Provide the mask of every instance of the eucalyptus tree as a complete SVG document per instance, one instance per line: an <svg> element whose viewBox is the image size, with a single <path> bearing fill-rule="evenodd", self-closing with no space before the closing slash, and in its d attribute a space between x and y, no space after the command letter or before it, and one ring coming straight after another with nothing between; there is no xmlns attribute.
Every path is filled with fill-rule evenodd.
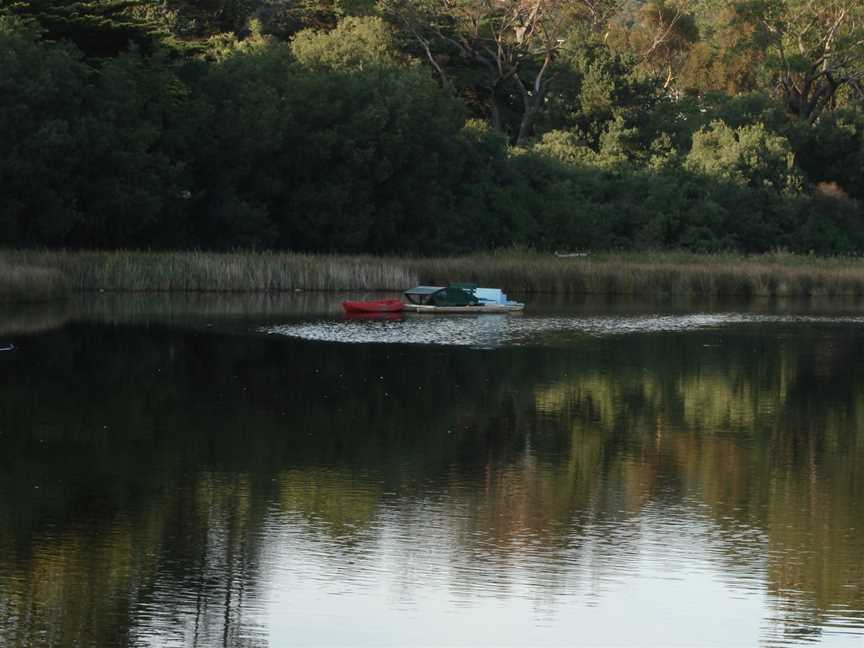
<svg viewBox="0 0 864 648"><path fill-rule="evenodd" d="M662 58L669 58L669 51L673 49L676 42L689 35L682 29L690 16L687 11L687 5L686 0L679 2L666 2L666 0L650 0L639 6L638 10L640 27L644 28L643 41L644 50L640 53L647 59L656 54L660 54Z"/></svg>
<svg viewBox="0 0 864 648"><path fill-rule="evenodd" d="M534 121L540 112L556 76L555 62L570 25L572 3L561 0L381 0L382 11L414 40L425 58L435 71L443 87L451 91L479 91L495 129L507 133L515 144L522 144L531 134Z"/></svg>
<svg viewBox="0 0 864 648"><path fill-rule="evenodd" d="M765 53L752 47L754 26L740 17L733 3L728 0L694 0L691 6L700 37L687 49L686 58L678 70L677 86L681 89L695 93L718 92L728 95L737 95L760 90L762 86Z"/></svg>
<svg viewBox="0 0 864 648"><path fill-rule="evenodd" d="M671 90L681 68L684 64L690 49L699 39L699 31L687 0L650 0L628 11L619 13L613 29L613 40L617 40L629 50L653 76L663 80L663 89Z"/></svg>
<svg viewBox="0 0 864 648"><path fill-rule="evenodd" d="M809 122L815 122L825 110L836 107L841 91L848 90L860 96L864 95L864 6L861 0L744 0L734 3L741 17L756 27L754 34L754 47L768 51L767 63L778 91L789 113Z"/></svg>
<svg viewBox="0 0 864 648"><path fill-rule="evenodd" d="M568 9L570 14L577 17L592 30L599 33L608 33L608 27L610 23L628 4L628 0L580 0L571 4Z"/></svg>

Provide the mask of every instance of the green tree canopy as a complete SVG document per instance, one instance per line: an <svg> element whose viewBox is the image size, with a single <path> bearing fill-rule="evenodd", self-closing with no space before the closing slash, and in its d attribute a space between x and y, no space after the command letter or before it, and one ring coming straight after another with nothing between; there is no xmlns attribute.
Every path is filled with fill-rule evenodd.
<svg viewBox="0 0 864 648"><path fill-rule="evenodd" d="M686 159L686 167L691 170L746 186L772 189L778 192L800 191L802 178L795 165L794 156L789 143L784 137L767 132L762 123L744 126L734 129L720 121L715 121L708 127L694 134L692 149Z"/></svg>
<svg viewBox="0 0 864 648"><path fill-rule="evenodd" d="M157 24L146 20L138 10L147 6L146 0L12 0L5 9L36 26L45 39L54 41L69 40L88 56L100 57L111 56L128 49L131 44L150 49L161 37Z"/></svg>
<svg viewBox="0 0 864 648"><path fill-rule="evenodd" d="M311 69L322 70L360 70L371 67L398 65L403 59L397 48L391 28L384 20L378 17L348 17L341 20L333 30L325 31L308 28L301 31L294 36L291 42L291 49L298 62Z"/></svg>

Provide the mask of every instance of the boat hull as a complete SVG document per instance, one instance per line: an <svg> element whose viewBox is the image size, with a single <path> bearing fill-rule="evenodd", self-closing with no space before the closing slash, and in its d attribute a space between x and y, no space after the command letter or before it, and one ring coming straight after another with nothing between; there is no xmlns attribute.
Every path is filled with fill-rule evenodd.
<svg viewBox="0 0 864 648"><path fill-rule="evenodd" d="M472 306L440 306L409 304L405 304L404 308L406 312L429 314L467 314L516 313L524 310L524 304L520 303L500 304L493 304L489 304Z"/></svg>
<svg viewBox="0 0 864 648"><path fill-rule="evenodd" d="M388 300L366 301L346 301L341 304L346 313L352 313L356 314L361 313L365 314L374 313L396 313L404 311L404 304L398 299L386 299Z"/></svg>
<svg viewBox="0 0 864 648"><path fill-rule="evenodd" d="M344 320L349 321L365 320L368 321L401 321L405 318L403 312L388 312L346 312L343 316Z"/></svg>

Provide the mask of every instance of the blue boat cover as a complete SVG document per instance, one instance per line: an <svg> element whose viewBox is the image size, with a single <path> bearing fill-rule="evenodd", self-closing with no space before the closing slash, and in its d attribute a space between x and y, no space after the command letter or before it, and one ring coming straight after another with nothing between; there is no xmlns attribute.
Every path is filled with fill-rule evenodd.
<svg viewBox="0 0 864 648"><path fill-rule="evenodd" d="M501 289L489 288L475 288L473 292L475 296L482 303L506 304L508 300L506 296Z"/></svg>

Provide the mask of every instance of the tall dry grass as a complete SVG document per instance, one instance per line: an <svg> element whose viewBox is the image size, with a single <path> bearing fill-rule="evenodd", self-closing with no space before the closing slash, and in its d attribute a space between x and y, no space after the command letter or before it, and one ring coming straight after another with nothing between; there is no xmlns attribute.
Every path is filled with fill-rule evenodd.
<svg viewBox="0 0 864 648"><path fill-rule="evenodd" d="M784 254L752 256L734 255L700 255L683 253L639 254L613 254L571 258L525 253L475 255L464 257L408 260L407 264L417 275L432 283L442 283L453 279L503 287L512 292L544 292L570 294L752 296L864 296L864 260L853 258L817 258Z"/></svg>
<svg viewBox="0 0 864 648"><path fill-rule="evenodd" d="M132 251L96 252L19 251L7 253L23 262L58 269L67 279L73 291L265 291L362 289L397 290L415 282L416 278L399 262L364 256L318 256L305 254L242 252L233 253L177 252L136 252Z"/></svg>
<svg viewBox="0 0 864 648"><path fill-rule="evenodd" d="M63 273L59 269L27 265L11 262L0 256L0 302L37 302L57 299L67 295L67 286Z"/></svg>
<svg viewBox="0 0 864 648"><path fill-rule="evenodd" d="M225 253L183 252L87 252L17 251L4 254L8 264L51 269L65 277L72 291L205 291L378 290L397 291L419 283L440 284L462 280L502 288L510 292L532 293L645 295L836 296L864 296L864 258L814 257L783 253L755 256L727 254L701 255L678 252L609 254L570 258L524 251L509 251L452 257L403 257L343 256L247 252Z"/></svg>

